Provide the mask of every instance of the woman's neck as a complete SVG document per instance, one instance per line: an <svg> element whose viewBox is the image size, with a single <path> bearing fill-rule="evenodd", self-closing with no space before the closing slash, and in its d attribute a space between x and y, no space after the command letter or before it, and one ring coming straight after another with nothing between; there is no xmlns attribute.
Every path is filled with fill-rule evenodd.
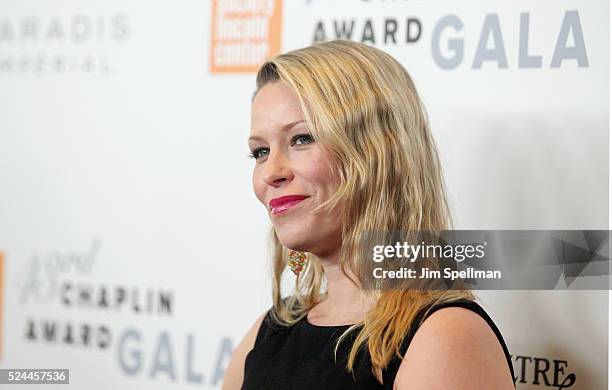
<svg viewBox="0 0 612 390"><path fill-rule="evenodd" d="M342 272L339 261L331 261L324 259L321 262L323 266L326 279L327 289L327 296L325 300L315 306L311 311L309 319L312 323L319 324L340 325L357 323L363 320L366 314L373 306L375 302L373 298L368 296L365 291L360 288ZM356 281L356 277L347 269L347 274Z"/></svg>

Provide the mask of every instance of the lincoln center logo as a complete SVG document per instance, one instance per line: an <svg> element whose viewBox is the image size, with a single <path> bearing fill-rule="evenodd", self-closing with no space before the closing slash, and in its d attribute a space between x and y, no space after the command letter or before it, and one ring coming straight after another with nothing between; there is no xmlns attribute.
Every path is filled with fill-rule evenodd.
<svg viewBox="0 0 612 390"><path fill-rule="evenodd" d="M254 72L268 58L278 54L280 50L281 28L282 0L241 1L237 0L212 0L211 20L210 69L211 73L240 73Z"/></svg>

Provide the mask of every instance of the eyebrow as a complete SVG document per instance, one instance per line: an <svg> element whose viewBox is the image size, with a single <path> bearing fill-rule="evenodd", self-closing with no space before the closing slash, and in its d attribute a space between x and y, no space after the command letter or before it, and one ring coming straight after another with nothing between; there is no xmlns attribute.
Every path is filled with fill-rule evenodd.
<svg viewBox="0 0 612 390"><path fill-rule="evenodd" d="M301 123L305 122L304 118L300 120L289 123L286 124L281 127L281 131L286 131ZM262 140L263 142L263 138L259 136L252 136L248 138L248 141Z"/></svg>

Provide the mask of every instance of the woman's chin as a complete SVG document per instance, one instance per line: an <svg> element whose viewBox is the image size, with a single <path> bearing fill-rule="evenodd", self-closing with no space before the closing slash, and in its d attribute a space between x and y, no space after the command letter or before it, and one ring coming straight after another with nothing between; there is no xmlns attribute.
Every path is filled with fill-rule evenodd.
<svg viewBox="0 0 612 390"><path fill-rule="evenodd" d="M283 246L289 249L296 250L294 251L308 252L310 247L307 240L301 239L297 237L287 237L277 232L278 239Z"/></svg>

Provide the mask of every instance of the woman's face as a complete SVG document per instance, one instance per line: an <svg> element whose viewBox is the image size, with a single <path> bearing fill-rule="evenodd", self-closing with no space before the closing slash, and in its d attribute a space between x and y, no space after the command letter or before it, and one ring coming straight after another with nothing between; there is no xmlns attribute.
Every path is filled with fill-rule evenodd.
<svg viewBox="0 0 612 390"><path fill-rule="evenodd" d="M318 256L330 255L339 249L341 241L341 226L338 216L327 213L314 213L313 209L329 198L336 186L330 168L330 161L322 148L314 142L310 132L306 125L297 95L282 80L267 84L259 90L253 102L251 116L251 132L248 145L255 162L253 174L253 187L257 198L265 206L280 241L286 248L313 253Z"/></svg>

